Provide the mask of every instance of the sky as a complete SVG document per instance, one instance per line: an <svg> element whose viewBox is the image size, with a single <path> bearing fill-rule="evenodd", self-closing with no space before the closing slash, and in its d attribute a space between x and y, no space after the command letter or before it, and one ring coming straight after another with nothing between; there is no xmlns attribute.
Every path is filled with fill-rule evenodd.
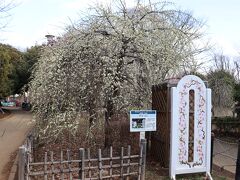
<svg viewBox="0 0 240 180"><path fill-rule="evenodd" d="M0 42L2 43L9 44L19 49L23 50L29 47L46 42L45 34L52 34L56 36L61 36L64 32L64 28L68 25L77 20L82 12L87 12L87 7L93 4L94 0L13 0L16 5L9 13L11 15L8 19L8 26L0 34ZM193 14L193 16L206 22L206 31L205 29L206 36L214 46L216 50L230 56L240 56L240 24L239 20L240 16L240 0L172 0L176 7L189 11ZM131 6L134 0L126 0L128 5ZM103 3L110 0L98 0L98 2ZM1 1L12 1L10 0L0 0Z"/></svg>

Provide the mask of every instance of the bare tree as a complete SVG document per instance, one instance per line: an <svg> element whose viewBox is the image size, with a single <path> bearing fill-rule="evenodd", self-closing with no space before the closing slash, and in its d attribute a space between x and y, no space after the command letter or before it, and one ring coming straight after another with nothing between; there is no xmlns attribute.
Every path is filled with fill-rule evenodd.
<svg viewBox="0 0 240 180"><path fill-rule="evenodd" d="M216 69L220 70L224 70L230 72L232 71L232 67L230 63L230 57L226 56L222 54L214 54L213 61L214 59L214 65Z"/></svg>
<svg viewBox="0 0 240 180"><path fill-rule="evenodd" d="M233 98L234 88L236 80L237 72L235 66L237 67L235 63L231 63L232 59L228 56L226 56L222 54L214 54L213 58L213 62L214 62L213 66L209 71L207 77L207 79L209 83L209 85L212 90L212 95L213 105L216 107L224 108L228 108L232 107L234 103Z"/></svg>
<svg viewBox="0 0 240 180"><path fill-rule="evenodd" d="M237 83L240 83L240 58L236 58L238 59L234 60L234 68L235 76Z"/></svg>
<svg viewBox="0 0 240 180"><path fill-rule="evenodd" d="M7 25L9 20L10 14L10 10L15 7L15 5L13 1L5 0L1 0L0 3L0 30L4 30L2 29L6 28Z"/></svg>
<svg viewBox="0 0 240 180"><path fill-rule="evenodd" d="M223 70L228 72L234 77L237 82L237 84L240 80L240 61L239 57L235 57L227 56L222 53L216 53L214 54L213 55L213 65L211 69L211 71L216 70Z"/></svg>

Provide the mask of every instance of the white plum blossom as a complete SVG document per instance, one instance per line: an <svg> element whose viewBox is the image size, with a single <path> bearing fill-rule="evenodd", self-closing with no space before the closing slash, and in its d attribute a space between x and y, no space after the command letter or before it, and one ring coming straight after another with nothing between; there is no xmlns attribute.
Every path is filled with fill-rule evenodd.
<svg viewBox="0 0 240 180"><path fill-rule="evenodd" d="M164 2L154 3L142 3L138 0L133 8L128 9L123 1L119 0L118 3L108 7L100 6L93 8L92 14L79 20L78 23L68 27L65 34L52 47L45 47L45 51L36 66L30 86L35 115L41 136L45 138L50 137L58 138L59 135L67 130L73 134L77 131L77 127L79 123L77 116L82 113L89 115L90 127L98 121L109 121L114 114L127 113L130 109L151 108L151 89L152 85L161 83L166 77L181 70L182 67L188 68L193 64L195 55L203 51L204 47L199 48L194 45L195 41L199 41L202 36L201 32L202 24L188 13L183 11L178 10L169 3ZM185 66L187 61L189 66Z"/></svg>

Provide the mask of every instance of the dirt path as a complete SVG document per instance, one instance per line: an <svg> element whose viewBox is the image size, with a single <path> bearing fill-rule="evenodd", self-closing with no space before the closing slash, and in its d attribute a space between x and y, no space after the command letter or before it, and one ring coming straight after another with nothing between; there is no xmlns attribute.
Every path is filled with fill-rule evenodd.
<svg viewBox="0 0 240 180"><path fill-rule="evenodd" d="M0 119L0 180L4 180L7 179L8 172L7 171L8 167L6 167L11 159L12 154L14 154L18 148L23 142L25 138L27 133L30 129L32 126L31 122L32 116L30 112L23 111L19 109L13 109L11 115L3 119Z"/></svg>

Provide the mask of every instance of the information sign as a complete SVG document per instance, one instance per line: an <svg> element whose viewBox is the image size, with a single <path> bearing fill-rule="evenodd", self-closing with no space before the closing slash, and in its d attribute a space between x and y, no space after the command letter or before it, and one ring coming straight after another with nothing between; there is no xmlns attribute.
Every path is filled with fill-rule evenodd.
<svg viewBox="0 0 240 180"><path fill-rule="evenodd" d="M130 132L139 132L152 131L156 131L156 111L154 110L134 110L130 111Z"/></svg>

